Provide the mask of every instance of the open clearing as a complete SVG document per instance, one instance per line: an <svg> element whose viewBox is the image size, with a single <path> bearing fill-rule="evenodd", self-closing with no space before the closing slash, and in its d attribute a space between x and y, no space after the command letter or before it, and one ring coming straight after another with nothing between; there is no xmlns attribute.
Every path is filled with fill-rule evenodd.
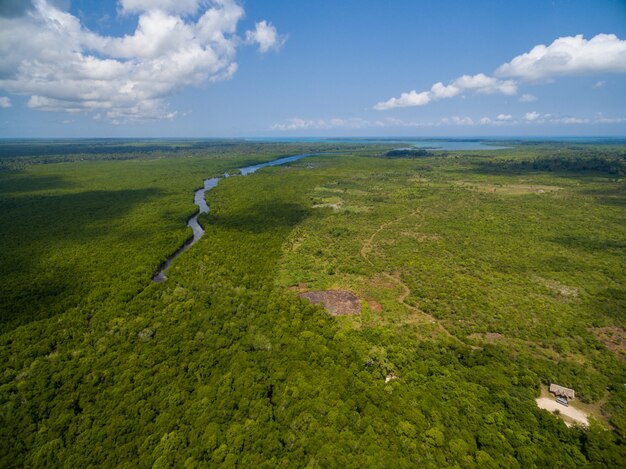
<svg viewBox="0 0 626 469"><path fill-rule="evenodd" d="M599 413L599 406L586 405L577 400L570 401L569 406L562 405L556 402L555 397L548 390L547 386L542 385L540 397L536 398L537 406L552 413L558 412L558 416L564 421L566 425L571 427L575 424L580 424L584 426L589 426L588 416L592 415L597 419L603 421ZM581 407L585 407L586 410L582 410Z"/></svg>
<svg viewBox="0 0 626 469"><path fill-rule="evenodd" d="M560 187L548 185L536 184L495 184L472 182L460 181L456 184L465 188L475 190L480 192L502 194L509 195L540 194L558 191Z"/></svg>
<svg viewBox="0 0 626 469"><path fill-rule="evenodd" d="M304 298L315 304L324 306L327 311L333 316L348 315L356 315L361 313L361 304L359 299L351 292L343 290L329 290L327 291L314 291L300 294L300 297Z"/></svg>
<svg viewBox="0 0 626 469"><path fill-rule="evenodd" d="M585 426L589 424L587 414L582 411L575 408L571 405L567 407L558 403L551 397L541 397L536 399L537 405L542 409L552 412L559 411L558 415L562 418L567 426L571 426L575 423L579 423Z"/></svg>

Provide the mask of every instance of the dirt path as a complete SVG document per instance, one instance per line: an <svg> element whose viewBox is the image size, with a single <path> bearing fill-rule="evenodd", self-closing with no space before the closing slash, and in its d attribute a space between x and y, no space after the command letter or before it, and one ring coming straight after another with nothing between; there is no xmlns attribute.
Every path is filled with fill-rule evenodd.
<svg viewBox="0 0 626 469"><path fill-rule="evenodd" d="M372 248L373 241L376 236L390 225L398 222L413 215L417 214L418 210L416 209L411 213L384 223L380 225L378 229L365 241L362 246L360 252L361 257L365 260L371 265L374 266L374 263L366 256L371 252Z"/></svg>
<svg viewBox="0 0 626 469"><path fill-rule="evenodd" d="M401 279L400 272L394 275L387 272L380 273L401 289L402 293L398 296L397 301L406 308L420 315L423 320L419 322L426 324L437 324L441 331L447 336L464 345L467 345L452 334L440 323L431 315L425 312L419 308L406 302L406 299L412 294L411 290ZM361 257L372 266L375 267L374 262L367 256L371 253L376 236L391 225L417 214L420 209L416 209L410 213L384 223L380 225L376 231L364 242L360 250Z"/></svg>

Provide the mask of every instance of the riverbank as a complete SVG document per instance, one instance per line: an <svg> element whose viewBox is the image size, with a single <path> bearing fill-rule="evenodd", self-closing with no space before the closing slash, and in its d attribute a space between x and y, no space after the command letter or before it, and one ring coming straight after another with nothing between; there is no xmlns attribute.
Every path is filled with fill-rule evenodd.
<svg viewBox="0 0 626 469"><path fill-rule="evenodd" d="M194 202L198 209L194 215L190 217L187 223L188 227L192 228L193 235L188 239L159 265L152 278L152 282L159 283L163 282L168 279L165 274L171 265L171 262L177 258L186 251L200 239L204 236L205 231L198 221L198 218L200 214L209 212L209 207L206 201L205 196L206 192L216 187L221 179L231 176L228 172L221 177L217 177L205 179L202 188L198 189L194 192ZM254 173L260 169L266 167L283 165L292 162L294 162L305 157L318 155L324 153L304 153L275 159L268 162L242 167L238 169L241 176L246 176Z"/></svg>

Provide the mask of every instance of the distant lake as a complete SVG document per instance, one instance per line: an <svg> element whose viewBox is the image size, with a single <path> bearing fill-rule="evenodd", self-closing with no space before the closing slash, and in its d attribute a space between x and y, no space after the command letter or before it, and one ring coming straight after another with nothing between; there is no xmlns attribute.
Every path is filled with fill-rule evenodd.
<svg viewBox="0 0 626 469"><path fill-rule="evenodd" d="M404 148L421 148L437 150L496 150L510 148L506 146L498 146L496 141L473 139L464 140L462 139L435 139L431 140L417 139L395 139L391 138L387 139L383 138L379 139L355 138L322 138L306 137L304 138L247 138L245 141L273 143L341 143L364 144L393 145L400 145Z"/></svg>

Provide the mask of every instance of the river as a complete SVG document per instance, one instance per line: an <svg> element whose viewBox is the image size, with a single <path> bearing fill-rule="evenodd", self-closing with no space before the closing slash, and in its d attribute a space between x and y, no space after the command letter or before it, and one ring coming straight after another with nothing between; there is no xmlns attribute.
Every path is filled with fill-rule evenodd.
<svg viewBox="0 0 626 469"><path fill-rule="evenodd" d="M229 176L228 172L221 177L205 179L203 187L194 192L194 202L198 207L196 213L188 220L187 225L192 228L193 235L181 246L161 264L152 278L153 282L159 283L165 281L167 278L165 274L174 260L187 250L200 239L201 239L205 232L198 220L200 213L209 213L209 207L205 198L205 193L217 186L220 180ZM262 168L272 166L276 166L296 161L305 157L319 155L324 153L306 153L280 158L267 162L239 168L240 174L246 176L253 173Z"/></svg>

